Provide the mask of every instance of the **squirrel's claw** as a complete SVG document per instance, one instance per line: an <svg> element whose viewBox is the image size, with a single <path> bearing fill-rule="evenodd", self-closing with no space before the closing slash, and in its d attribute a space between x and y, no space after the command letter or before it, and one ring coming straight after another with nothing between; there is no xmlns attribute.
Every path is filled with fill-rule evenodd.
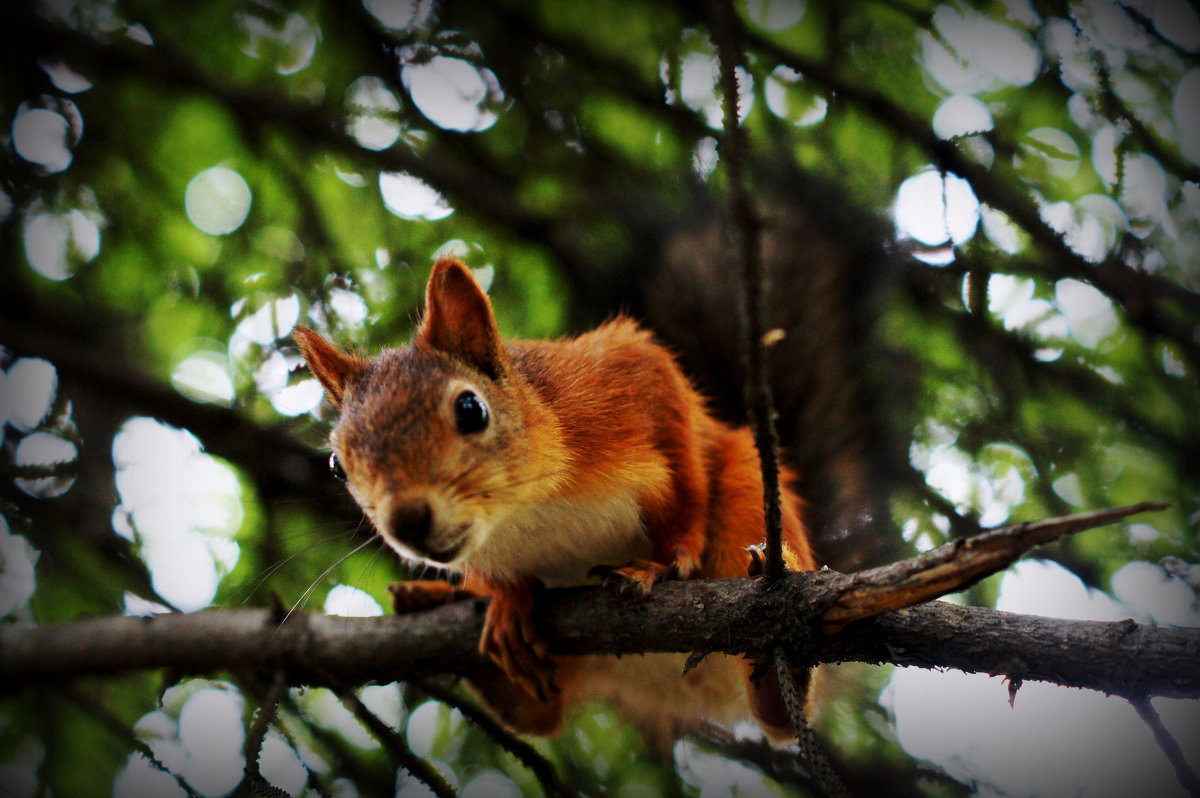
<svg viewBox="0 0 1200 798"><path fill-rule="evenodd" d="M602 565L593 567L588 573L588 577L600 577L604 588L616 590L620 595L632 597L640 601L647 600L654 585L666 580L680 578L682 569L677 561L667 565L651 561L638 559L621 566L612 566Z"/></svg>
<svg viewBox="0 0 1200 798"><path fill-rule="evenodd" d="M394 614L406 614L436 607L471 595L470 593L447 582L434 580L417 580L413 581L392 583L388 587L388 591L392 594Z"/></svg>
<svg viewBox="0 0 1200 798"><path fill-rule="evenodd" d="M765 544L756 544L745 548L748 558L747 575L751 577L762 576L765 571L765 553L766 549Z"/></svg>
<svg viewBox="0 0 1200 798"><path fill-rule="evenodd" d="M479 649L504 671L506 676L540 701L548 701L552 695L560 691L555 679L556 664L548 657L547 648L536 632L532 620L532 597L528 588L507 588L494 594L486 615Z"/></svg>
<svg viewBox="0 0 1200 798"><path fill-rule="evenodd" d="M751 577L759 577L764 575L766 568L766 556L767 548L765 542L746 547L745 551L748 559L747 566L747 575ZM793 562L796 558L788 544L784 542L782 546L785 568L792 568L786 563Z"/></svg>

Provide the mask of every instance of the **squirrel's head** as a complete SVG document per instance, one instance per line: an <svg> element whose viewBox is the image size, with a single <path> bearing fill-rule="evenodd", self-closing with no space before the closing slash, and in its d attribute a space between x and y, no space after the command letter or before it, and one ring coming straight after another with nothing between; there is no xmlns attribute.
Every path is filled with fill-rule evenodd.
<svg viewBox="0 0 1200 798"><path fill-rule="evenodd" d="M388 544L402 554L449 565L466 564L498 523L551 487L557 435L554 424L526 382L512 368L500 338L490 302L468 268L459 260L446 258L436 262L427 285L425 311L412 343L367 360L341 351L311 330L297 327L295 338L305 359L341 416L331 434L331 470L347 483L352 494Z"/></svg>

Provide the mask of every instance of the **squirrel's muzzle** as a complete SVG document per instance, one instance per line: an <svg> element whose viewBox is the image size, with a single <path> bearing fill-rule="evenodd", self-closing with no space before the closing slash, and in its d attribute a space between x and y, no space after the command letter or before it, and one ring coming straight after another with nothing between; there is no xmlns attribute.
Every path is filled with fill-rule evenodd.
<svg viewBox="0 0 1200 798"><path fill-rule="evenodd" d="M393 538L420 553L425 553L427 540L433 524L433 512L429 501L424 498L413 498L398 503L391 511L387 519L387 531Z"/></svg>

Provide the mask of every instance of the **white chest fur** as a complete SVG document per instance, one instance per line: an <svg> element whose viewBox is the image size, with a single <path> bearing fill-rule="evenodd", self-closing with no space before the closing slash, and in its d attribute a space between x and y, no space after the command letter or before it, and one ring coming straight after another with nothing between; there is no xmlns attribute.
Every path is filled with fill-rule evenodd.
<svg viewBox="0 0 1200 798"><path fill-rule="evenodd" d="M633 490L613 494L592 504L554 500L535 504L506 519L488 531L468 558L471 567L483 573L518 575L539 578L547 587L562 587L588 583L587 572L596 565L621 565L635 558L650 558L651 549L640 515L639 503Z"/></svg>

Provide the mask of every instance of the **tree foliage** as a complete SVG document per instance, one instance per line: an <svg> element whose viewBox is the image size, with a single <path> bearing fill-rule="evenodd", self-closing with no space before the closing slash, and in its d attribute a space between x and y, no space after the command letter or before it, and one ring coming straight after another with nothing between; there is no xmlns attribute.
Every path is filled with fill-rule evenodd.
<svg viewBox="0 0 1200 798"><path fill-rule="evenodd" d="M769 278L766 327L779 332L768 358L782 447L797 467L821 558L841 571L881 564L997 524L1152 499L1171 507L1058 542L1040 555L1053 562L972 587L968 603L1199 626L1200 352L1200 17L1180 2L735 2L731 5L658 1L441 3L220 0L185 6L140 0L45 0L7 6L0 17L0 105L6 158L0 168L0 468L0 622L10 631L97 616L250 607L372 613L405 568L382 551L322 463L329 413L288 335L301 322L363 352L407 340L434 254L458 253L487 280L504 334L539 338L575 331L622 310L644 319L674 349L724 417L745 420L732 231L753 234ZM524 743L492 727L445 681L283 690L267 673L215 672L210 679L125 671L62 685L10 685L0 707L0 780L19 794L219 794L235 788L260 749L261 777L295 794L556 791L556 779L588 794L694 794L701 790L805 790L807 782L768 752L717 730L664 764L645 755L636 731L599 706L554 740ZM891 670L848 665L836 670L819 729L857 785L888 783L897 794L1054 790L1054 779L1013 780L960 751L939 760L906 740ZM740 183L730 173L713 20L744 61L738 80L745 167ZM1105 609L1020 604L1015 585L1042 573ZM757 227L726 213L740 184L746 188ZM1164 758L1135 773L1143 785L1171 771ZM1163 712L1195 719L1192 702Z"/></svg>

